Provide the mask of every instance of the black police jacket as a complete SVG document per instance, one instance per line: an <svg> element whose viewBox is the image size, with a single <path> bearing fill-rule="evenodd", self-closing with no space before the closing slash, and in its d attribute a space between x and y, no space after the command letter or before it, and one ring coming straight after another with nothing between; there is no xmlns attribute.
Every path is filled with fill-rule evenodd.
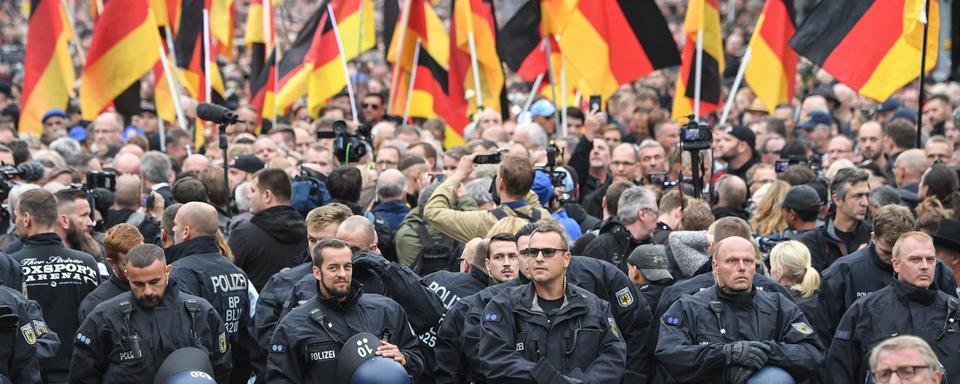
<svg viewBox="0 0 960 384"><path fill-rule="evenodd" d="M99 266L93 257L85 253L69 249L63 246L60 237L55 233L43 233L26 238L22 249L12 255L22 266L25 291L27 297L38 302L41 307L51 329L63 339L68 340L75 334L79 325L78 310L83 299L91 292L95 290L100 281ZM41 359L40 364L46 380L62 381L67 379L73 347L70 342L61 342L55 357L48 359Z"/></svg>
<svg viewBox="0 0 960 384"><path fill-rule="evenodd" d="M109 279L103 282L93 291L88 294L81 302L78 311L78 319L81 324L86 317L96 306L105 301L117 296L130 290L128 282L119 280L114 274Z"/></svg>
<svg viewBox="0 0 960 384"><path fill-rule="evenodd" d="M428 288L418 275L408 268L392 262L388 262L383 271L376 271L355 265L353 269L353 281L360 283L364 293L378 294L391 298L402 306L406 311L414 332L421 333L425 332L438 323L445 310L437 294ZM284 309L280 316L281 319L294 308L311 299L316 295L316 284L313 274L302 277L296 284L284 304Z"/></svg>
<svg viewBox="0 0 960 384"><path fill-rule="evenodd" d="M810 252L812 265L818 272L822 272L837 260L856 251L860 245L870 242L870 234L872 230L872 223L866 220L860 222L854 230L853 235L853 242L850 248L846 248L836 233L836 229L832 218L827 220L825 225L816 230L805 233L799 240L807 247Z"/></svg>
<svg viewBox="0 0 960 384"><path fill-rule="evenodd" d="M294 267L283 270L272 276L260 292L256 302L255 315L250 323L251 333L255 340L255 346L250 349L251 364L256 375L256 384L265 383L266 373L266 363L270 345L270 339L284 311L284 303L290 296L296 283L305 276L310 275L313 267L312 262L307 262Z"/></svg>
<svg viewBox="0 0 960 384"><path fill-rule="evenodd" d="M0 252L0 285L6 286L18 291L22 290L22 268L18 261L6 253Z"/></svg>
<svg viewBox="0 0 960 384"><path fill-rule="evenodd" d="M131 383L140 384L152 382L157 371L166 357L175 350L186 347L194 347L208 352L217 382L224 383L228 381L232 368L231 355L223 322L214 307L202 298L181 292L175 281L170 281L159 304L151 309L139 306L130 291L104 302L96 307L83 322L73 341L75 348L70 368L70 383ZM129 315L125 313L125 308L130 308ZM134 342L134 336L139 337L139 342Z"/></svg>
<svg viewBox="0 0 960 384"><path fill-rule="evenodd" d="M709 289L690 295L685 295L673 304L660 319L659 339L656 350L656 356L660 363L679 383L724 383L725 358L722 348L726 344L738 341L767 341L772 348L767 364L783 368L799 383L814 375L823 360L824 350L808 321L798 306L782 294L754 289L750 293L727 295L715 285Z"/></svg>
<svg viewBox="0 0 960 384"><path fill-rule="evenodd" d="M437 294L447 312L464 297L472 295L488 286L490 279L486 273L478 268L472 268L469 272L463 273L444 271L437 271L426 276L422 279L426 286ZM437 336L440 324L431 327L427 332L418 335L424 360L423 374L418 382L422 384L434 383L434 373L437 361L435 354L435 349L438 343ZM445 314L441 319L441 324L445 318Z"/></svg>
<svg viewBox="0 0 960 384"><path fill-rule="evenodd" d="M534 282L516 287L508 288L489 302L484 309L481 324L484 331L480 339L479 357L484 363L480 370L489 382L506 383L531 383L557 379L556 374L587 383L619 383L626 370L626 345L621 337L617 324L610 311L610 304L583 289L570 284L566 284L562 306L553 313L545 314L539 304Z"/></svg>
<svg viewBox="0 0 960 384"><path fill-rule="evenodd" d="M812 320L823 345L829 347L838 324L844 313L859 299L885 287L896 281L892 265L882 262L876 252L875 243L872 244L838 260L823 272L821 282L817 315ZM939 259L935 268L934 280L941 291L951 296L956 293L956 285L951 272Z"/></svg>
<svg viewBox="0 0 960 384"><path fill-rule="evenodd" d="M616 266L622 271L627 272L627 259L634 248L643 243L635 240L625 226L621 223L615 220L610 220L605 222L600 226L598 234L584 249L583 255L606 261Z"/></svg>
<svg viewBox="0 0 960 384"><path fill-rule="evenodd" d="M46 330L46 326L42 319L35 322L29 312L28 301L19 292L4 286L0 286L0 381L6 379L15 384L30 384L42 382L37 354L38 326L42 332Z"/></svg>
<svg viewBox="0 0 960 384"><path fill-rule="evenodd" d="M960 306L957 299L941 291L933 284L928 288L917 287L900 281L896 281L888 286L856 301L845 314L838 325L827 355L825 374L830 383L861 383L869 370L868 354L875 345L892 336L907 334L917 336L925 340L931 347L946 370L946 382L955 383L960 382L960 361L957 357L960 352L960 323L957 311Z"/></svg>
<svg viewBox="0 0 960 384"><path fill-rule="evenodd" d="M178 283L179 288L186 293L204 298L215 308L223 321L232 352L234 365L232 383L246 383L251 374L252 368L249 363L249 352L252 339L248 325L250 321L250 312L249 279L241 269L231 263L220 253L215 236L204 236L188 240L175 246L183 256L173 263L170 278Z"/></svg>
<svg viewBox="0 0 960 384"><path fill-rule="evenodd" d="M341 302L335 299L328 299L318 294L312 299L292 311L280 321L272 338L267 364L267 383L329 383L336 377L339 354L346 341L355 334L365 332L373 334L390 343L398 346L406 360L405 370L412 376L417 378L422 368L422 357L417 345L417 338L411 331L405 311L397 302L380 295L363 293L358 284L354 283L346 300ZM320 290L315 278L314 290Z"/></svg>
<svg viewBox="0 0 960 384"><path fill-rule="evenodd" d="M286 205L272 207L257 213L249 220L238 225L231 233L229 245L235 256L235 264L246 273L258 291L262 289L270 277L284 268L296 266L301 262L301 256L307 247L306 226L302 217L293 207Z"/></svg>

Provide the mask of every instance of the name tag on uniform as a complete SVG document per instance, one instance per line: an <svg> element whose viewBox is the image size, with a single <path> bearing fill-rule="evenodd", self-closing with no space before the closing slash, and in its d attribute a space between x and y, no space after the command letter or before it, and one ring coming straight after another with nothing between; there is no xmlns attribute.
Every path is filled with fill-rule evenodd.
<svg viewBox="0 0 960 384"><path fill-rule="evenodd" d="M121 362L137 359L133 351L121 351L119 355L119 358Z"/></svg>
<svg viewBox="0 0 960 384"><path fill-rule="evenodd" d="M524 349L524 343L520 342L521 343L516 343L515 350L516 351L523 351Z"/></svg>
<svg viewBox="0 0 960 384"><path fill-rule="evenodd" d="M313 361L322 361L336 359L336 350L329 350L327 351L319 351L310 353L310 359Z"/></svg>

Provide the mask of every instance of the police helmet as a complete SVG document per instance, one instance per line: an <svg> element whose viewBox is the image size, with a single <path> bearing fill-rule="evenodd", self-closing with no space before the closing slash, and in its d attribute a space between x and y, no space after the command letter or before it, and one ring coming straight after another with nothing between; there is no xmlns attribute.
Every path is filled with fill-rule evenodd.
<svg viewBox="0 0 960 384"><path fill-rule="evenodd" d="M217 383L213 377L213 369L207 353L197 348L191 347L186 347L177 350L170 354L164 361L158 370L153 384L204 384Z"/></svg>
<svg viewBox="0 0 960 384"><path fill-rule="evenodd" d="M338 364L336 380L337 384L410 384L411 381L407 372L400 364L393 360L375 355L376 350L379 346L379 337L369 333L360 333L348 339L341 349Z"/></svg>

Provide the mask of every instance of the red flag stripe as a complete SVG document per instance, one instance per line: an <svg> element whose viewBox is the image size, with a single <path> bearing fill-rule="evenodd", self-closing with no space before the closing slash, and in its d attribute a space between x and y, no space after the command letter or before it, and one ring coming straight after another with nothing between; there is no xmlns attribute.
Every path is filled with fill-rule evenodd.
<svg viewBox="0 0 960 384"><path fill-rule="evenodd" d="M839 44L833 49L833 53L826 59L823 68L836 77L847 79L846 84L854 89L859 89L866 84L875 71L864 71L865 66L873 69L877 67L886 55L888 51L902 35L904 1L876 1L860 19L860 20ZM862 65L854 66L849 65L849 60L857 60ZM864 41L871 41L871 44L863 44Z"/></svg>

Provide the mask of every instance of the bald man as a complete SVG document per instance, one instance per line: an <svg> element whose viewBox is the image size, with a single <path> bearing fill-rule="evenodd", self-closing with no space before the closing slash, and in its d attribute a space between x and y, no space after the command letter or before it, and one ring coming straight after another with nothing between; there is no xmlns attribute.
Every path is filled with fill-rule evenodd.
<svg viewBox="0 0 960 384"><path fill-rule="evenodd" d="M201 297L210 302L223 319L234 364L231 374L231 383L246 383L252 371L249 361L249 346L240 341L249 338L247 323L250 318L248 288L252 286L246 274L223 255L217 241L218 228L217 211L212 205L199 202L190 202L181 207L174 218L173 237L176 245L166 250L168 261L173 261L170 279L176 283L176 287L185 293Z"/></svg>
<svg viewBox="0 0 960 384"><path fill-rule="evenodd" d="M260 137L254 142L253 146L254 154L265 163L268 163L275 158L281 157L280 150L276 142L275 142L268 137Z"/></svg>
<svg viewBox="0 0 960 384"><path fill-rule="evenodd" d="M120 146L122 143L122 137L123 121L121 116L114 112L104 112L97 117L93 123L93 135L94 141L91 147L91 152L97 152L106 148L111 145Z"/></svg>
<svg viewBox="0 0 960 384"><path fill-rule="evenodd" d="M192 154L187 157L184 161L181 168L183 172L191 172L197 175L210 164L210 160L206 156L198 154Z"/></svg>
<svg viewBox="0 0 960 384"><path fill-rule="evenodd" d="M131 153L127 152L127 153L118 154L115 158L113 164L113 168L117 170L118 173L123 174L127 174L140 175L140 166L141 158Z"/></svg>
<svg viewBox="0 0 960 384"><path fill-rule="evenodd" d="M900 197L912 207L915 207L921 199L918 194L918 190L919 184L927 167L926 153L921 149L908 149L897 156L893 168L893 173Z"/></svg>
<svg viewBox="0 0 960 384"><path fill-rule="evenodd" d="M142 209L142 202L141 182L139 176L128 174L118 175L115 195L117 200L108 212L105 223L107 229L121 223L127 223L137 228L143 236L147 243L155 243L159 240L161 227L159 218L162 214L163 203L159 203L160 209Z"/></svg>
<svg viewBox="0 0 960 384"><path fill-rule="evenodd" d="M372 213L377 217L385 220L391 231L396 231L410 210L406 203L406 180L404 174L396 169L388 169L379 175L376 185L377 197L379 203L372 209Z"/></svg>

